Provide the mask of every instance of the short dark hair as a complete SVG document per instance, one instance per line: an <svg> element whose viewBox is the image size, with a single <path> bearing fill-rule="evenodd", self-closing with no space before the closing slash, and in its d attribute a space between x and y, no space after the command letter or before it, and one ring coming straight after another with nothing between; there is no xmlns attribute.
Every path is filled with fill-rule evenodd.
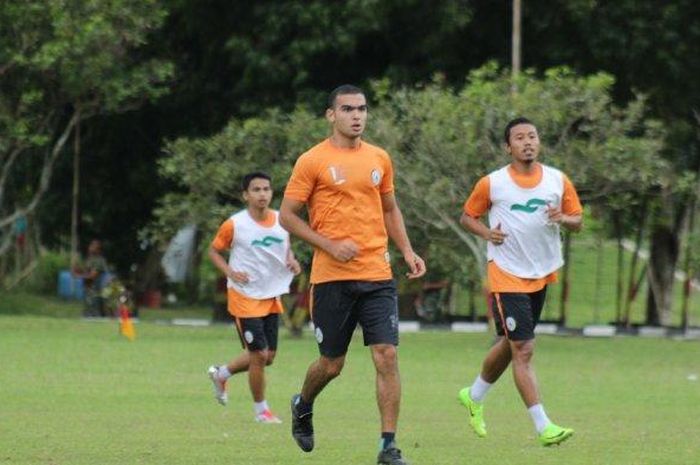
<svg viewBox="0 0 700 465"><path fill-rule="evenodd" d="M511 129L515 126L521 124L529 124L535 126L530 120L524 117L517 117L509 122L506 126L504 133L505 144L509 145L509 138Z"/></svg>
<svg viewBox="0 0 700 465"><path fill-rule="evenodd" d="M253 179L265 179L271 182L271 178L268 174L261 171L256 171L258 172L253 172L246 174L243 178L241 185L242 191L247 191Z"/></svg>
<svg viewBox="0 0 700 465"><path fill-rule="evenodd" d="M349 95L360 94L364 95L364 91L360 88L356 86L348 84L344 84L336 88L329 94L327 102L327 108L334 108L335 103L337 96L342 95Z"/></svg>

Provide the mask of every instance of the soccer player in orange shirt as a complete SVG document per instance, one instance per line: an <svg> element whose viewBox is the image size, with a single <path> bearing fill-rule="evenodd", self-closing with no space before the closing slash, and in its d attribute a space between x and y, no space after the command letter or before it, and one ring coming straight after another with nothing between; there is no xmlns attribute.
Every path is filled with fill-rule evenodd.
<svg viewBox="0 0 700 465"><path fill-rule="evenodd" d="M582 226L582 208L573 184L562 172L537 161L540 149L540 141L536 127L526 118L517 118L507 124L504 135L506 148L511 156L510 164L480 179L465 204L461 222L467 230L487 241L488 277L498 338L483 362L481 372L472 385L461 390L458 397L469 413L471 426L479 437L487 436L483 414L483 400L489 390L511 363L515 384L530 414L541 443L546 446L557 444L569 438L573 433L573 429L560 427L549 420L541 403L534 370L531 361L535 347L534 329L538 322L545 300L547 284L556 282L556 271L564 264L561 252L560 227L577 232ZM488 227L480 221L480 217L488 212Z"/></svg>
<svg viewBox="0 0 700 465"><path fill-rule="evenodd" d="M300 272L300 267L291 250L288 232L280 226L277 212L268 207L272 198L271 178L265 172L248 173L243 179L242 190L247 208L236 213L222 223L209 249L209 257L217 268L227 277L228 311L234 318L244 352L226 364L209 367L208 373L214 387L215 397L222 405L226 405L228 399L226 389L228 379L234 374L247 371L249 387L254 401L255 421L262 423L281 423L280 419L272 413L265 398L265 367L272 364L277 351L279 316L283 309L279 296L288 292L292 276ZM221 253L229 253L229 261L225 260Z"/></svg>
<svg viewBox="0 0 700 465"><path fill-rule="evenodd" d="M341 373L350 341L357 324L362 327L365 346L369 346L376 371L376 383L378 406L381 419L381 434L378 464L406 465L395 442L401 391L397 356L398 334L398 314L396 286L392 278L388 248L388 236L395 243L409 269L407 277L411 279L425 275L425 263L413 250L405 229L402 215L394 197L393 168L389 156L385 151L362 140L368 112L366 99L362 89L345 84L330 93L326 115L332 129L332 135L299 157L291 175L280 210L280 222L289 231L315 247L310 280L312 284L310 308L320 356L308 369L301 393L292 397L292 435L301 449L309 453L314 447L312 419L313 402L327 384ZM305 204L308 208L309 222L304 221L299 215Z"/></svg>

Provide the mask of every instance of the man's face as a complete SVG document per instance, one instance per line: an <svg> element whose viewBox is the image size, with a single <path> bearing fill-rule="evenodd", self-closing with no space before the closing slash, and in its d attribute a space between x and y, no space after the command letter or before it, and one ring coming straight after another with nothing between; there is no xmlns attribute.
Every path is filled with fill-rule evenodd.
<svg viewBox="0 0 700 465"><path fill-rule="evenodd" d="M518 124L510 129L509 143L506 148L515 160L525 163L531 163L535 161L539 153L540 146L540 142L537 130L533 124Z"/></svg>
<svg viewBox="0 0 700 465"><path fill-rule="evenodd" d="M249 206L257 208L267 208L271 202L272 196L272 190L269 180L262 178L254 178L250 183L247 190L243 192L244 199Z"/></svg>
<svg viewBox="0 0 700 465"><path fill-rule="evenodd" d="M345 137L353 139L360 137L364 130L367 117L367 104L364 94L343 94L337 96L334 107L327 110L326 116L333 126L334 131Z"/></svg>
<svg viewBox="0 0 700 465"><path fill-rule="evenodd" d="M101 253L101 242L97 240L92 240L89 244L88 249L88 253L91 255L97 255Z"/></svg>

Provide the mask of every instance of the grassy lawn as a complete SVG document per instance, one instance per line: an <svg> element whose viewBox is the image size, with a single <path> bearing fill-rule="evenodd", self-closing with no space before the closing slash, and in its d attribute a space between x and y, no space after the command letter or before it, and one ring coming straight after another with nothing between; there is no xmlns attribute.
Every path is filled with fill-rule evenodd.
<svg viewBox="0 0 700 465"><path fill-rule="evenodd" d="M67 300L55 297L40 295L19 291L13 292L0 292L0 315L30 315L63 318L82 318L83 302L74 300ZM176 318L187 318L208 319L212 318L212 309L205 306L178 306L174 308L150 308L140 307L139 312L139 319L146 321L170 320Z"/></svg>
<svg viewBox="0 0 700 465"><path fill-rule="evenodd" d="M374 398L373 369L361 339L355 338L343 373L319 398L316 407L317 450L310 454L299 452L289 434L288 398L298 390L307 365L316 357L316 345L308 334L301 340L288 339L283 331L277 361L269 371L268 401L283 419L284 425L260 425L253 422L252 407L245 376L230 381L230 404L224 408L214 402L205 370L210 363L221 362L239 350L231 327L187 328L159 325L144 320L137 325L138 338L132 344L118 335L116 323L95 323L73 319L1 315L0 320L0 347L5 359L0 374L0 464L40 464L67 465L98 464L375 464L378 424ZM546 450L537 444L528 416L507 374L487 397L486 414L490 436L480 440L469 431L465 414L456 401L457 390L474 378L490 340L490 335L431 332L402 335L401 358L403 397L399 443L412 465L467 464L696 464L700 455L696 406L700 397L698 342L637 338L594 339L538 337L537 370L547 411L554 421L577 429L574 438L560 447Z"/></svg>

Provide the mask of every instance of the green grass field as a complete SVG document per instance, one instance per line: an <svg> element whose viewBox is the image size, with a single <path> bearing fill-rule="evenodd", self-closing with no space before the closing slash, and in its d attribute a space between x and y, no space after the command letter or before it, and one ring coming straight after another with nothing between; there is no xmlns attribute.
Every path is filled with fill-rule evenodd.
<svg viewBox="0 0 700 465"><path fill-rule="evenodd" d="M223 326L201 328L173 327L144 321L137 325L138 339L131 343L118 335L116 322L88 322L72 319L1 315L0 320L0 350L4 354L0 378L0 464L40 464L65 465L100 464L375 464L379 423L374 398L374 376L368 353L357 337L353 342L344 373L326 389L316 403L316 450L309 455L299 451L290 436L288 399L299 388L306 367L316 356L316 345L308 333L302 340L288 339L282 331L278 359L269 371L268 401L284 421L283 425L254 424L246 377L234 377L230 385L230 404L224 408L215 403L205 371L210 363L222 361L240 351L231 328ZM700 462L700 429L697 411L700 395L698 343L668 339L539 337L536 366L546 408L553 420L576 429L574 438L560 447L545 449L536 442L530 420L513 387L509 372L488 396L486 414L490 435L482 440L472 434L456 398L457 390L474 378L491 338L488 334L425 333L403 335L400 353L403 389L399 444L412 465L465 464L690 464Z"/></svg>

